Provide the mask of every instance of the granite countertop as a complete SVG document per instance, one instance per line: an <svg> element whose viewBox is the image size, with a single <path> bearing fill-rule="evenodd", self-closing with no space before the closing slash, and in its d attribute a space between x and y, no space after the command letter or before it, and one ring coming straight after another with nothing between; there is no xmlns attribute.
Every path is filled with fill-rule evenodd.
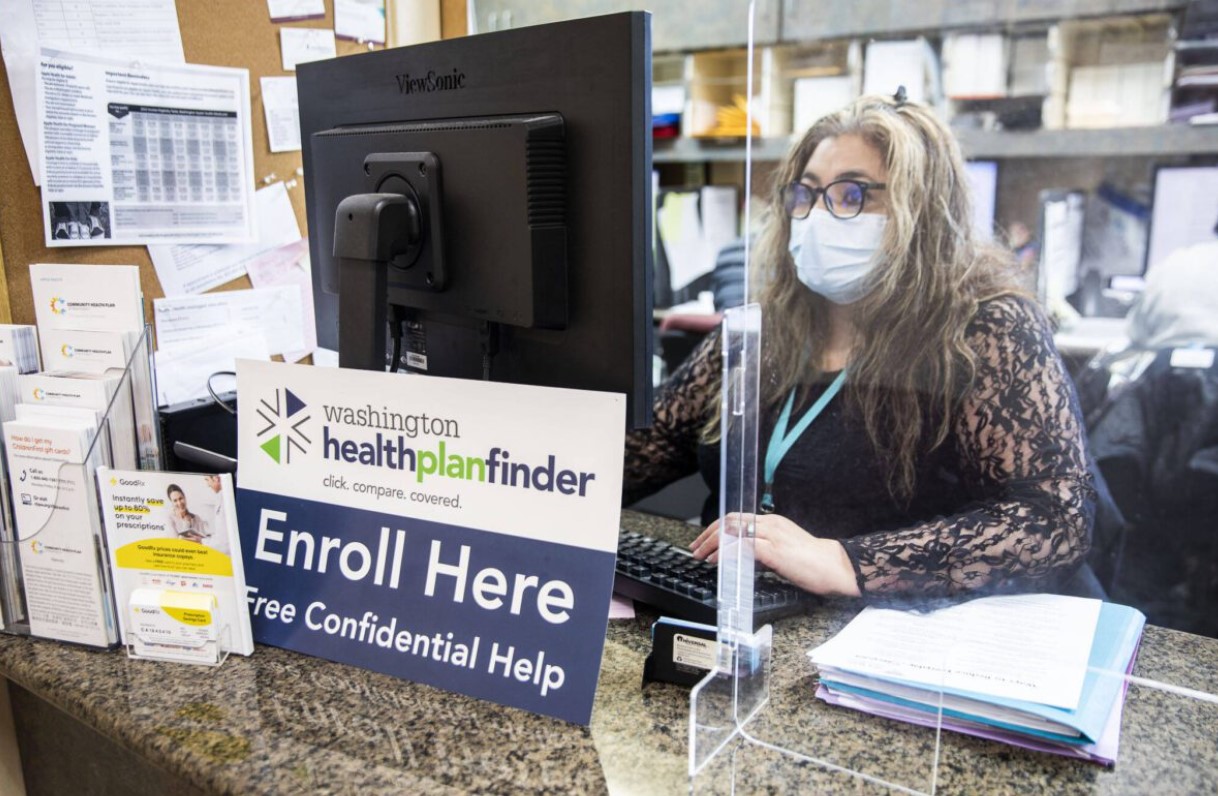
<svg viewBox="0 0 1218 796"><path fill-rule="evenodd" d="M640 683L653 615L643 610L635 619L611 621L592 721L587 729L360 669L261 645L252 657L233 656L216 669L128 659L122 651L98 651L21 637L0 636L0 674L204 791L224 793L574 792L687 793L688 691L672 685ZM949 733L940 735L939 768L933 771L936 732L828 706L813 699L814 672L803 653L846 623L858 606L838 603L776 624L770 702L749 729L762 743L727 749L693 783L696 791L888 792L872 782L835 773L831 767L857 768L872 778L928 792L935 773L937 793L1077 793L1218 792L1218 704L1134 684L1125 711L1120 762L1114 770ZM1218 693L1218 641L1156 628L1147 629L1135 675L1209 693ZM669 521L626 512L623 526L661 536L692 538L693 528ZM795 749L830 766L806 764L766 749L766 743Z"/></svg>

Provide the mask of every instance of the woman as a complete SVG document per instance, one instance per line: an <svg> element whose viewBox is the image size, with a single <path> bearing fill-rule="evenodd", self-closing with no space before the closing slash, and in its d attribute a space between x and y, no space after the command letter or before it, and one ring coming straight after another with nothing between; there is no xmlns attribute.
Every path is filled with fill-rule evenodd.
<svg viewBox="0 0 1218 796"><path fill-rule="evenodd" d="M755 559L812 593L841 595L950 594L983 589L1055 589L1080 566L1089 546L1095 503L1077 402L1041 311L1019 291L1011 257L979 242L970 228L970 203L962 158L951 132L926 107L905 102L900 91L895 99L865 97L812 127L780 166L768 221L752 257L754 286L764 317L758 456L760 511L756 525ZM713 491L718 489L719 340L712 335L678 371L657 396L654 427L627 437L626 503L699 468ZM691 546L698 558L715 558L719 522L713 522Z"/></svg>
<svg viewBox="0 0 1218 796"><path fill-rule="evenodd" d="M171 502L172 506L170 513L170 527L179 537L196 542L201 542L211 534L206 521L189 510L183 490L176 484L171 484L167 490L167 495Z"/></svg>

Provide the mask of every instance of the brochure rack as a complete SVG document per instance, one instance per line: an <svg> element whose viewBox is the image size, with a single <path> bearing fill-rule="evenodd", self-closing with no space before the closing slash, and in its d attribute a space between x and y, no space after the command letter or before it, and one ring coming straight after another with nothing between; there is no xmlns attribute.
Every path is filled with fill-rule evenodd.
<svg viewBox="0 0 1218 796"><path fill-rule="evenodd" d="M951 696L949 676L972 662L965 656L987 646L986 639L959 638L934 651L927 667L938 680L921 683L924 710L869 708L857 713L813 695L825 676L807 659L808 648L784 649L782 626L754 628L752 583L756 564L758 460L767 441L758 439L763 352L761 307L753 304L725 313L722 331L721 479L718 646L716 667L693 689L690 700L688 770L692 792L728 792L761 790L933 794L940 786L950 791L1025 789L1017 767L1002 764L1012 745L1041 750L1032 739L1021 741L966 725ZM1126 709L1158 712L1175 726L1199 728L1195 738L1180 738L1181 746L1209 744L1201 734L1218 720L1218 673L1159 656L1139 660L1132 670L1096 664L1094 653L1086 677L1126 694ZM1127 730L1120 742L1122 755L1137 755L1139 767L1153 769L1155 781L1170 782L1180 759L1147 760L1144 749L1156 746L1156 740ZM1063 765L1098 768L1102 756L1079 753L1078 759L1044 754L1046 777ZM816 645L832 639L841 627L814 616L785 620L824 630ZM753 263L754 226L745 202L746 286ZM745 190L749 197L766 195L753 189L752 136L746 137ZM745 63L752 63L754 3L748 2L749 53ZM1112 788L1138 790L1138 785L1122 780L1119 759ZM764 96L760 85L749 74L749 97ZM906 609L920 612L937 607L925 601ZM979 741L961 734L970 732L994 740ZM1017 670L1019 659L999 662ZM1104 730L1120 734L1119 721ZM979 772L975 781L962 772ZM767 187L772 173L767 163Z"/></svg>
<svg viewBox="0 0 1218 796"><path fill-rule="evenodd" d="M112 465L117 433L131 433L130 446L136 453L139 469L159 469L162 458L156 414L150 325L145 327L123 370L107 373L120 377L108 406L82 456L58 459L50 450L40 457L41 474L9 473L7 453L0 438L0 466L4 474L0 487L0 613L5 633L33 635L23 573L23 557L55 555L46 545L47 534L69 495L60 490L89 489L87 504L97 511L97 488L94 472L98 465ZM110 646L118 642L109 569L104 548L100 515L95 513L92 537L97 571L95 580L105 607L106 636ZM19 527L15 521L17 504L21 504L24 523ZM130 421L116 422L120 412L130 416Z"/></svg>

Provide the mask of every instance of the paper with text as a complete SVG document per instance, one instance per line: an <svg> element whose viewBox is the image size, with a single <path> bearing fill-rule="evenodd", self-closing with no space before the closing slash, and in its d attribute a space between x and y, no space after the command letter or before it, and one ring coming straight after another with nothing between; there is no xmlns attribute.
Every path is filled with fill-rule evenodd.
<svg viewBox="0 0 1218 796"><path fill-rule="evenodd" d="M336 57L336 45L334 31L329 29L301 28L282 28L280 32L282 67L285 71L295 71L297 64Z"/></svg>
<svg viewBox="0 0 1218 796"><path fill-rule="evenodd" d="M260 81L270 150L275 153L301 150L298 98L295 77L262 77Z"/></svg>
<svg viewBox="0 0 1218 796"><path fill-rule="evenodd" d="M0 42L19 129L36 186L41 184L36 85L39 46L84 53L131 52L151 61L181 63L185 60L174 0L91 0L87 3L64 0L6 0L3 5L4 23L0 27Z"/></svg>
<svg viewBox="0 0 1218 796"><path fill-rule="evenodd" d="M265 252L302 239L299 226L287 189L281 181L256 191L255 197L259 225L257 242L248 244L156 246L150 245L148 249L164 294L169 297L192 295L202 293L246 274L248 262Z"/></svg>
<svg viewBox="0 0 1218 796"><path fill-rule="evenodd" d="M207 384L210 378L212 387L218 394L234 388L232 377L217 377L212 379L213 374L234 371L237 358L265 361L271 360L265 340L260 331L238 326L219 332L211 339L171 349L156 351L155 356L157 400L159 407L208 396Z"/></svg>
<svg viewBox="0 0 1218 796"><path fill-rule="evenodd" d="M261 254L248 262L248 273L254 288L260 288L294 284L300 287L302 302L304 346L301 350L283 352L284 361L295 362L314 352L317 345L308 239L302 239Z"/></svg>
<svg viewBox="0 0 1218 796"><path fill-rule="evenodd" d="M983 598L925 614L867 607L836 636L810 653L814 664L941 688L961 689L985 695L1024 700L1071 710L1078 705L1101 604L1099 600L1035 594Z"/></svg>
<svg viewBox="0 0 1218 796"><path fill-rule="evenodd" d="M239 327L260 331L266 340L270 355L303 349L303 319L301 291L295 284L269 288L230 291L191 297L155 299L154 312L158 350L171 350L187 344L212 340L217 333Z"/></svg>
<svg viewBox="0 0 1218 796"><path fill-rule="evenodd" d="M147 63L71 53L43 48L38 61L38 99L42 176L42 206L47 247L149 244L153 243L245 243L256 238L248 71L244 69Z"/></svg>

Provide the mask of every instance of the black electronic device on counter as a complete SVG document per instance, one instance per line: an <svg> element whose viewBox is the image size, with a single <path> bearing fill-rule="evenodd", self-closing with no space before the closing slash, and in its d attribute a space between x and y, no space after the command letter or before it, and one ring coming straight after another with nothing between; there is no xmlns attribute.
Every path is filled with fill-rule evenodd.
<svg viewBox="0 0 1218 796"><path fill-rule="evenodd" d="M189 400L158 408L162 445L165 452L165 469L170 471L210 473L232 471L227 461L235 462L237 455L237 395L235 391L218 393L219 402L210 397Z"/></svg>
<svg viewBox="0 0 1218 796"><path fill-rule="evenodd" d="M653 607L662 615L712 625L717 623L717 568L715 564L693 558L689 551L667 542L641 534L624 530L620 533L613 592ZM815 603L815 598L771 573L762 573L755 578L754 605L754 626L758 627L784 617L804 612Z"/></svg>

